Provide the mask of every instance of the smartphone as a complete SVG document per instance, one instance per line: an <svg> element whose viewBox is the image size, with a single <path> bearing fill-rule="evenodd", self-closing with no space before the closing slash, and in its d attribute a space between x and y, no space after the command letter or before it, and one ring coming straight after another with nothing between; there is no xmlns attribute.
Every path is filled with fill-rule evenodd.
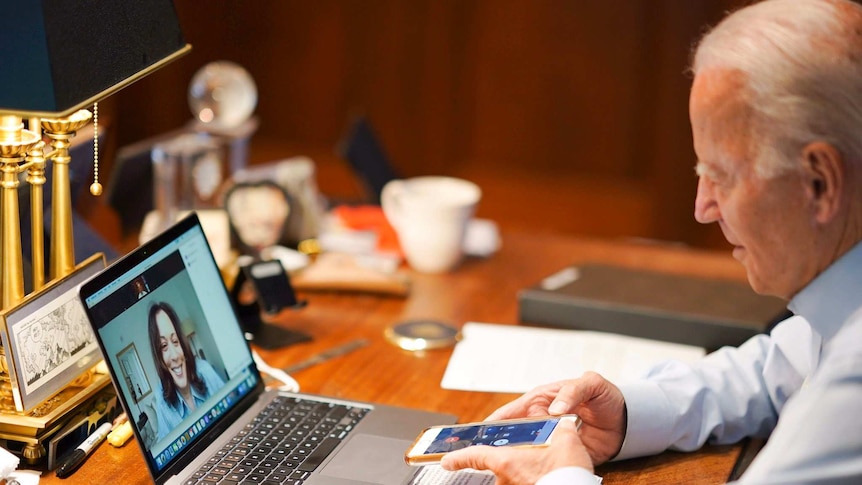
<svg viewBox="0 0 862 485"><path fill-rule="evenodd" d="M432 426L422 431L405 454L405 462L410 465L419 466L439 463L446 453L474 445L507 446L547 446L550 442L550 437L557 424L564 419L579 422L576 415L564 415L497 421L491 421L442 426Z"/></svg>
<svg viewBox="0 0 862 485"><path fill-rule="evenodd" d="M297 307L301 305L296 296L287 274L280 261L275 260L252 263L241 268L243 275L251 283L261 310L268 314L275 314L285 308Z"/></svg>

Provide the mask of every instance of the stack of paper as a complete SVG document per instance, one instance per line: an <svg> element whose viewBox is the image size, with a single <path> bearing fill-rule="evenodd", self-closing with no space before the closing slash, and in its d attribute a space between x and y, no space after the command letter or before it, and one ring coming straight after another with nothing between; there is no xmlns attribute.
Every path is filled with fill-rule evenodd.
<svg viewBox="0 0 862 485"><path fill-rule="evenodd" d="M692 362L705 355L704 348L601 332L566 330L469 322L462 328L462 339L454 350L441 383L442 387L447 389L496 392L523 393L539 385L559 380L578 377L586 371L596 371L616 384L641 378L647 370L659 362L670 359Z"/></svg>

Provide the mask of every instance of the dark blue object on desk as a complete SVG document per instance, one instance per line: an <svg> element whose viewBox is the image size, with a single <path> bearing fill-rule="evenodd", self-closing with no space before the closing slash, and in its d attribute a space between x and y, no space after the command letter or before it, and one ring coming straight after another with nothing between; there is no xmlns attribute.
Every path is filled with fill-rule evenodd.
<svg viewBox="0 0 862 485"><path fill-rule="evenodd" d="M382 145L375 134L370 122L365 116L360 116L354 119L345 136L340 142L337 150L340 155L347 160L354 172L364 185L371 203L379 204L381 191L387 182L400 177L391 165Z"/></svg>

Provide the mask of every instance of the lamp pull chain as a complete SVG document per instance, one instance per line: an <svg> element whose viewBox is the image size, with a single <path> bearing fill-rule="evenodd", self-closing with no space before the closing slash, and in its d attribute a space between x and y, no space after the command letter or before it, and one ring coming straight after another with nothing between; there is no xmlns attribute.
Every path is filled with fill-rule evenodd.
<svg viewBox="0 0 862 485"><path fill-rule="evenodd" d="M102 186L99 182L98 149L98 140L99 136L98 127L98 103L94 103L93 110L94 138L93 150L94 152L94 181L89 188L92 195L97 196L101 195L102 191Z"/></svg>

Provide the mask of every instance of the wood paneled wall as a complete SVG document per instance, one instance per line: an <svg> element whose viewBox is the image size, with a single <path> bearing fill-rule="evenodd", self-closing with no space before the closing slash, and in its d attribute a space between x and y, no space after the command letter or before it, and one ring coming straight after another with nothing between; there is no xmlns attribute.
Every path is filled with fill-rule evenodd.
<svg viewBox="0 0 862 485"><path fill-rule="evenodd" d="M194 72L209 61L227 59L243 65L255 78L259 93L258 116L262 122L254 141L273 148L265 153L287 156L306 146L310 153L330 153L354 113L369 116L394 165L403 175L448 174L472 178L485 189L478 215L495 218L501 226L605 236L638 236L713 247L723 241L716 229L697 225L692 218L696 179L687 113L689 78L685 72L692 42L734 2L730 0L342 0L299 1L177 0L175 4L192 54L115 95L117 143L121 145L173 129L190 120L186 89Z"/></svg>

